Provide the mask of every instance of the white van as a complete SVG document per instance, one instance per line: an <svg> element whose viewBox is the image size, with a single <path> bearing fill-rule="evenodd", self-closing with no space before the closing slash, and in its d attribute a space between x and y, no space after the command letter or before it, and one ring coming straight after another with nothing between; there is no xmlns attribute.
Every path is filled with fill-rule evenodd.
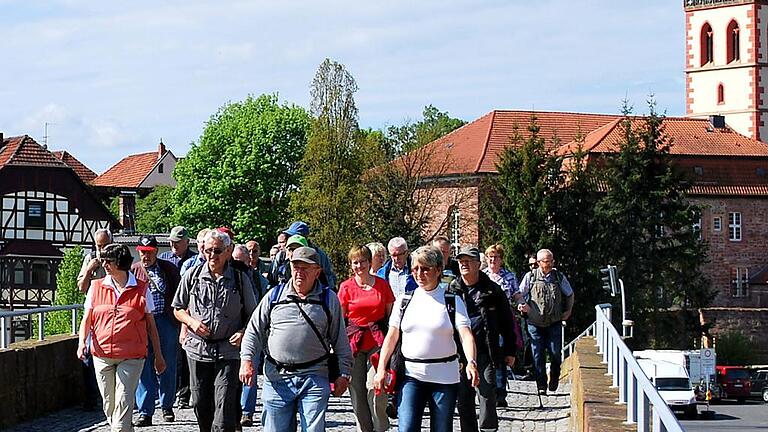
<svg viewBox="0 0 768 432"><path fill-rule="evenodd" d="M672 411L682 411L688 418L696 418L698 413L696 396L692 387L688 373L685 367L672 361L643 357L641 352L634 352L639 364L647 376L654 385L663 399L668 405Z"/></svg>

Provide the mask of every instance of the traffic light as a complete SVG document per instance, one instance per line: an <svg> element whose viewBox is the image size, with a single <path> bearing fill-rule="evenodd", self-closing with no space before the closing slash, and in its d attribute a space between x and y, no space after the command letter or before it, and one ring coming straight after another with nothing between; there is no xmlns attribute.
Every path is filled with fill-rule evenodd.
<svg viewBox="0 0 768 432"><path fill-rule="evenodd" d="M616 266L608 265L606 268L600 269L601 274L601 278L603 283L602 288L611 293L612 296L615 296L619 291L619 287L618 276Z"/></svg>

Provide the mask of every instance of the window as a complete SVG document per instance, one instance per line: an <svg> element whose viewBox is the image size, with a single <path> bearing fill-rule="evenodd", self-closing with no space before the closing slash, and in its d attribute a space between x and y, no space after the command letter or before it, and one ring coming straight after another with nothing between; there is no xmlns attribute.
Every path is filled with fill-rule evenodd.
<svg viewBox="0 0 768 432"><path fill-rule="evenodd" d="M458 208L455 207L450 210L450 221L449 221L451 229L450 237L452 244L452 246L457 252L460 246L461 235L460 228L460 212Z"/></svg>
<svg viewBox="0 0 768 432"><path fill-rule="evenodd" d="M727 28L727 62L729 63L740 60L740 43L739 28L738 23L733 19L729 24Z"/></svg>
<svg viewBox="0 0 768 432"><path fill-rule="evenodd" d="M164 171L164 164L162 163L161 162L158 166L158 173L162 174Z"/></svg>
<svg viewBox="0 0 768 432"><path fill-rule="evenodd" d="M744 297L748 296L749 290L749 275L748 268L742 267L737 267L731 269L731 293L732 297Z"/></svg>
<svg viewBox="0 0 768 432"><path fill-rule="evenodd" d="M700 240L702 239L702 235L701 230L702 219L700 214L694 215L695 219L692 228L698 239Z"/></svg>
<svg viewBox="0 0 768 432"><path fill-rule="evenodd" d="M742 241L742 221L740 212L730 212L728 217L728 221L729 241Z"/></svg>
<svg viewBox="0 0 768 432"><path fill-rule="evenodd" d="M26 206L26 227L33 228L45 228L45 215L44 208L45 210L44 202L38 201L27 201Z"/></svg>
<svg viewBox="0 0 768 432"><path fill-rule="evenodd" d="M720 232L722 229L722 218L718 216L713 218L713 231Z"/></svg>
<svg viewBox="0 0 768 432"><path fill-rule="evenodd" d="M713 39L714 39L713 34L712 27L708 23L704 23L706 24L702 27L700 39L700 50L701 66L708 64L713 62L713 52L714 54Z"/></svg>
<svg viewBox="0 0 768 432"><path fill-rule="evenodd" d="M699 166L694 166L694 171L695 175L700 176L704 175L704 171L703 167Z"/></svg>
<svg viewBox="0 0 768 432"><path fill-rule="evenodd" d="M724 86L721 82L718 86L717 91L717 103L720 104L724 104Z"/></svg>

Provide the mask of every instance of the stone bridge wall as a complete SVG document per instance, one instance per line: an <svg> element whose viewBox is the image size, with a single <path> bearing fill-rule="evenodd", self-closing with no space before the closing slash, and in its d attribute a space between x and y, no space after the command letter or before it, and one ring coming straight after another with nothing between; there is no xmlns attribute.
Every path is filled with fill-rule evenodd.
<svg viewBox="0 0 768 432"><path fill-rule="evenodd" d="M8 350L0 350L0 430L26 420L36 418L53 411L80 403L83 396L82 362L76 358L77 336L62 335L51 337L43 342L28 341L12 344Z"/></svg>

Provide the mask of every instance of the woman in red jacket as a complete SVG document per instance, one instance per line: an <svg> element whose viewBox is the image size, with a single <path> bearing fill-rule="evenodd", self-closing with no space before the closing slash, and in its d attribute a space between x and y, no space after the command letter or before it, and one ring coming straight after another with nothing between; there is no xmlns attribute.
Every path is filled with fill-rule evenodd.
<svg viewBox="0 0 768 432"><path fill-rule="evenodd" d="M147 283L138 281L129 271L133 259L127 245L111 244L105 247L99 257L107 275L103 278L92 281L84 305L85 313L80 327L77 354L83 360L86 350L86 338L91 337L90 348L94 363L99 388L103 401L103 408L112 431L130 432L134 429L131 421L136 389L147 353L147 335L152 342L155 353L155 368L160 375L165 369L165 362L161 353L159 339L152 313L154 307L151 296L146 295Z"/></svg>
<svg viewBox="0 0 768 432"><path fill-rule="evenodd" d="M347 324L347 334L349 338L354 361L351 374L352 378L349 386L353 410L355 414L359 432L379 432L388 430L389 424L386 412L387 398L385 393L375 395L372 385L372 378L375 371L370 364L371 356L379 351L387 328L386 320L391 312L395 298L387 281L369 273L372 254L368 246L355 246L350 251L348 256L353 273L352 277L342 283L339 290L338 296Z"/></svg>

